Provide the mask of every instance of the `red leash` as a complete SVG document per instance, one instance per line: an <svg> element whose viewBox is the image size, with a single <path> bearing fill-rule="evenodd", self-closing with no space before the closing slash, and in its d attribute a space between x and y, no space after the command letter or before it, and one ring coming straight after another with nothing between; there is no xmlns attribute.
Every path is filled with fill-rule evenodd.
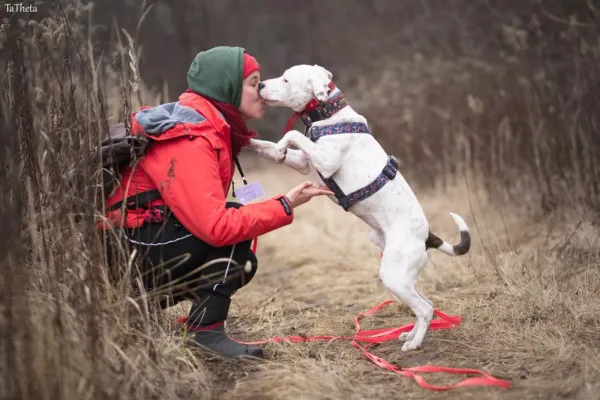
<svg viewBox="0 0 600 400"><path fill-rule="evenodd" d="M393 365L386 360L375 355L368 350L372 345L398 339L399 335L404 332L409 332L415 324L410 324L397 328L387 328L361 331L360 318L372 315L393 301L387 300L358 315L355 319L355 333L354 337L332 336L298 336L276 337L265 340L241 343L257 345L275 342L280 343L286 341L295 343L322 340L349 340L353 346L361 351L365 357L378 366L399 375L413 378L421 388L439 391L443 391L465 386L494 386L504 388L510 388L510 382L496 378L482 371L471 369L462 369L434 366L421 366L406 368L399 368ZM444 386L432 385L417 373L436 373L434 372L461 375L465 374L480 375L476 377L467 378L455 384ZM430 330L446 329L460 325L462 318L458 316L448 316L435 309L434 313L439 319L432 320ZM363 345L358 343L363 342L369 344Z"/></svg>
<svg viewBox="0 0 600 400"><path fill-rule="evenodd" d="M372 345L398 339L399 335L404 332L409 332L415 324L410 324L396 328L386 328L361 331L360 318L370 316L394 301L387 300L358 315L355 319L355 333L353 337L324 335L310 336L297 336L275 337L264 340L249 342L239 342L250 345L259 345L263 344L289 342L295 343L328 340L326 341L341 340L351 341L352 345L360 350L365 357L379 367L402 376L413 378L420 387L430 390L443 391L466 386L493 386L507 389L511 386L509 381L498 379L485 372L474 369L462 369L434 366L421 366L405 368L398 368L386 360L371 353L369 349ZM452 385L441 386L429 384L419 373L442 373L458 375L470 374L479 376L467 378ZM434 313L439 319L433 319L430 326L431 330L452 328L460 325L462 318L458 316L449 316L435 309ZM184 323L188 319L184 317L177 320L178 323ZM358 344L359 342L368 343L365 345Z"/></svg>
<svg viewBox="0 0 600 400"><path fill-rule="evenodd" d="M299 117L300 117L301 113L297 112L293 112L295 113L291 116L286 124L285 129L283 133L284 135L292 129Z"/></svg>

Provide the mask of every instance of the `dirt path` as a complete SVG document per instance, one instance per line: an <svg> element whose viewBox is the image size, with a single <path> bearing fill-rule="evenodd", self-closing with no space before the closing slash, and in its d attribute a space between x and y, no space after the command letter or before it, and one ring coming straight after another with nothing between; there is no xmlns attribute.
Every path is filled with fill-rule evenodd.
<svg viewBox="0 0 600 400"><path fill-rule="evenodd" d="M597 243L591 229L584 222L563 247L563 240L576 225L563 224L557 227L554 234L547 236L548 222L525 225L521 217L500 209L481 195L462 186L454 188L447 193L418 193L433 230L447 241L458 241L458 233L448 211L459 213L468 222L473 238L472 251L462 258L451 258L433 250L418 284L420 290L433 301L435 307L446 314L463 316L460 328L429 332L423 349L407 353L400 352L401 342L394 341L378 345L373 352L400 367L431 365L479 369L512 382L512 389L486 388L462 388L440 393L424 390L409 378L397 376L373 365L348 343L340 341L293 344L272 344L265 346L267 362L238 365L229 362L215 383L220 386L221 398L366 399L419 398L470 399L511 399L598 398L600 391L600 312ZM252 283L235 295L229 330L236 338L256 340L274 336L330 334L352 335L355 315L390 297L378 279L379 252L367 241L367 226L326 199L317 199L299 209L294 224L260 238L259 246L260 270ZM270 195L283 192L304 178L275 165L269 172L249 170L250 180L259 179ZM412 314L404 305L393 304L363 323L364 329L399 326L414 322ZM425 377L432 383L447 384L463 378L435 375ZM549 252L552 247L561 251Z"/></svg>

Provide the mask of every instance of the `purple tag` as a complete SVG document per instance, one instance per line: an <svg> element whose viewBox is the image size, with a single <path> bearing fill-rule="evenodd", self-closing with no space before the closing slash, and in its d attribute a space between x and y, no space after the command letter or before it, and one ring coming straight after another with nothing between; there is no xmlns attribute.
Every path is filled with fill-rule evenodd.
<svg viewBox="0 0 600 400"><path fill-rule="evenodd" d="M236 188L235 192L236 198L240 203L245 204L254 200L264 197L265 193L262 187L258 181L253 182L238 188Z"/></svg>

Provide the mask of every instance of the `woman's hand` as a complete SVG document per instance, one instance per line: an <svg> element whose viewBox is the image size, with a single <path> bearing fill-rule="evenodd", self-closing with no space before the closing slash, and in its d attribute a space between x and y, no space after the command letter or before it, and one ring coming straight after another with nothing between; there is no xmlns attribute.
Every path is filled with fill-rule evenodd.
<svg viewBox="0 0 600 400"><path fill-rule="evenodd" d="M289 191L286 196L290 203L293 209L294 208L301 205L309 201L313 197L323 195L334 195L334 193L324 186L316 186L311 181L307 181Z"/></svg>

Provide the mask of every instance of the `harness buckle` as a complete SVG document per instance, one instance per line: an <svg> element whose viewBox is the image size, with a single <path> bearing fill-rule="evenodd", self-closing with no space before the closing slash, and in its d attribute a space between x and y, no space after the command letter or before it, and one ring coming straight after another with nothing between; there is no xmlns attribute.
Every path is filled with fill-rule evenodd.
<svg viewBox="0 0 600 400"><path fill-rule="evenodd" d="M323 119L327 118L326 111L321 108L316 108L306 113L307 116L310 121L319 121Z"/></svg>
<svg viewBox="0 0 600 400"><path fill-rule="evenodd" d="M391 155L389 158L389 161L391 164L395 169L399 169L399 164L395 156Z"/></svg>
<svg viewBox="0 0 600 400"><path fill-rule="evenodd" d="M397 162L393 156L390 156L390 157L387 163L382 172L388 179L392 180L395 178L397 171Z"/></svg>
<svg viewBox="0 0 600 400"><path fill-rule="evenodd" d="M306 114L302 114L300 118L301 118L303 122L306 126L308 129L311 126L313 121L311 120L310 116L305 113Z"/></svg>

